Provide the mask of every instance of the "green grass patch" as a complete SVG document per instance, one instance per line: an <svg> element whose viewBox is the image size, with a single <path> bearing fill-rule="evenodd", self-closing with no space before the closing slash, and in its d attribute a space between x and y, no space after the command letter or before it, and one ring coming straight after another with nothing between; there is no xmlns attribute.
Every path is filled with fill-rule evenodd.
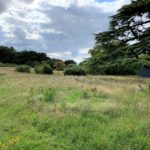
<svg viewBox="0 0 150 150"><path fill-rule="evenodd" d="M0 73L3 72L7 74L4 76L0 76L0 150L56 150L128 150L150 150L150 103L149 99L150 95L149 91L150 79L139 79L135 77L102 77L98 76L76 77L65 77L62 75L56 75L46 76L34 74L19 74L8 69L3 68ZM142 83L142 90L141 90L138 83Z"/></svg>

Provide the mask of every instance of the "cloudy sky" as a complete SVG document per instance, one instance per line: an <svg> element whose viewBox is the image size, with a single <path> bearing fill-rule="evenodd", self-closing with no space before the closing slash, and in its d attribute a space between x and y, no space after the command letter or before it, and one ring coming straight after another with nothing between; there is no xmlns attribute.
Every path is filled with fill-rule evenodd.
<svg viewBox="0 0 150 150"><path fill-rule="evenodd" d="M109 16L113 15L122 5L128 4L131 0L0 0L0 45L11 46L15 47L18 50L34 50L39 52L43 52L47 53L49 57L64 59L73 59L78 62L79 62L88 57L88 51L94 44L94 34L108 29L108 24Z"/></svg>

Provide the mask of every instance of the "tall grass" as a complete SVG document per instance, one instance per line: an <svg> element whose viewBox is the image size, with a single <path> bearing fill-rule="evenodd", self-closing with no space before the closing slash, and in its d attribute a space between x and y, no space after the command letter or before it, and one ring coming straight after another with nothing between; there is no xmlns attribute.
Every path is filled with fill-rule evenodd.
<svg viewBox="0 0 150 150"><path fill-rule="evenodd" d="M56 106L56 99L55 101L56 90L52 88L45 88L47 89L43 89L44 101L47 102L53 103L55 111L56 111L57 107Z"/></svg>
<svg viewBox="0 0 150 150"><path fill-rule="evenodd" d="M0 68L0 74L5 73L6 75L0 77L0 149L15 150L61 150L65 149L74 150L130 150L150 150L150 100L149 102L150 92L149 87L150 83L150 79L140 79L136 77L91 76L83 77L64 77L63 75L55 76L31 74L18 74L11 68ZM139 85L139 83L142 87L142 91ZM56 105L56 111L55 109L54 102Z"/></svg>

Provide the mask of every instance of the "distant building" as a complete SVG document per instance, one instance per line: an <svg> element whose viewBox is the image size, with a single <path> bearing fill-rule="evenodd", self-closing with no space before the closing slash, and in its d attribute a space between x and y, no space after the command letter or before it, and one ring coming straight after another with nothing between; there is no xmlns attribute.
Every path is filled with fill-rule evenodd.
<svg viewBox="0 0 150 150"><path fill-rule="evenodd" d="M144 65L144 67L143 65L141 69L138 73L138 75L141 77L150 77L150 66L148 66Z"/></svg>

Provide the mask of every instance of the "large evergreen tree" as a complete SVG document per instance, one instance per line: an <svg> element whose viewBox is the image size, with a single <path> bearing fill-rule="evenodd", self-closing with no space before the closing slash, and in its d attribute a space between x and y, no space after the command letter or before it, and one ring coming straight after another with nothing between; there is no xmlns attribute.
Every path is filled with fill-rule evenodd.
<svg viewBox="0 0 150 150"><path fill-rule="evenodd" d="M91 51L90 49L90 54L93 56L82 64L86 64L89 68L92 72L97 73L95 74L103 72L100 70L105 68L101 65L107 65L107 69L111 69L113 73L114 74L129 74L135 73L135 71L131 71L125 70L123 71L128 71L126 73L121 70L120 71L121 73L117 69L117 73L112 70L112 65L113 65L118 62L117 67L122 64L130 64L128 63L129 61L132 65L132 59L134 63L139 61L138 60L138 59L143 60L150 60L150 0L132 0L131 4L126 5L119 9L116 15L110 17L110 23L109 30L104 32L99 33L95 35L96 42L95 46ZM108 72L111 74L111 71Z"/></svg>
<svg viewBox="0 0 150 150"><path fill-rule="evenodd" d="M144 53L150 54L150 0L135 0L137 1L132 1L132 3L123 7L120 10L119 9L117 14L111 17L110 26L110 30L114 32L114 36L118 39L120 40L120 38L123 43L134 42L136 43L131 45L129 53L134 55L137 57L141 54L146 54Z"/></svg>

